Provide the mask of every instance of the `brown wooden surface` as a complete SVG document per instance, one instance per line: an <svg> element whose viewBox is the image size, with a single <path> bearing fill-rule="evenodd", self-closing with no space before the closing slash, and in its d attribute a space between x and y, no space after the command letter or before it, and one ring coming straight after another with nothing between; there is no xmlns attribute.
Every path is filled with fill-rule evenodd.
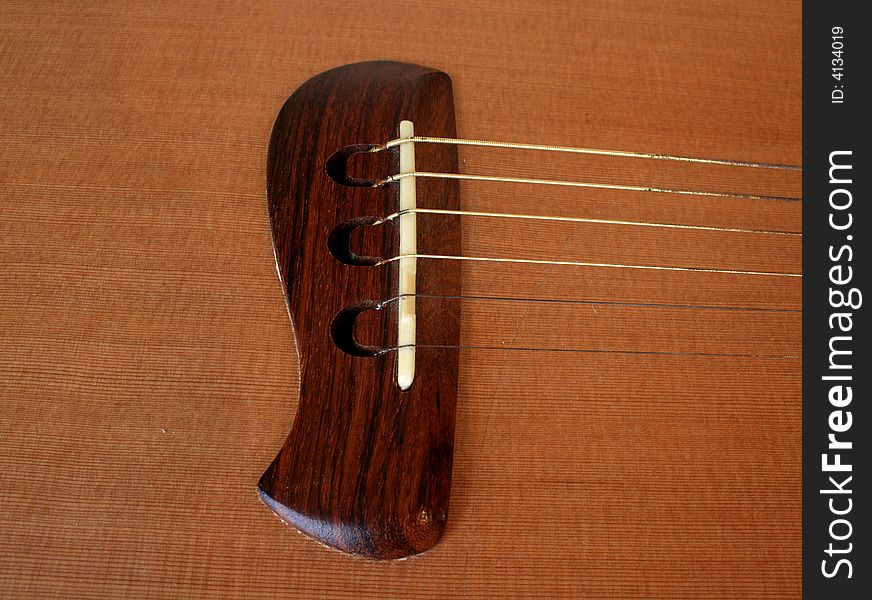
<svg viewBox="0 0 872 600"><path fill-rule="evenodd" d="M337 65L368 59L404 60L446 71L454 82L458 130L461 136L800 163L800 6L798 2L567 2L347 2L45 3L10 1L0 4L0 569L0 595L11 597L541 597L784 598L800 596L800 366L798 360L484 351L462 351L450 517L442 542L421 557L390 563L372 563L320 547L283 524L259 501L255 485L290 430L298 392L297 356L273 260L265 195L265 160L272 121L287 96L308 77ZM752 350L796 349L800 326L796 317L651 315L597 305L560 320L544 311L477 306L463 305L462 342L498 337L602 346L675 347L678 333L695 349L723 343ZM658 233L599 226L545 228L465 219L462 243L467 254L555 256L798 270L799 244L731 234ZM464 264L463 293L790 308L800 307L799 283L695 274L581 271ZM800 229L800 205L464 184L461 201L466 208ZM461 150L461 171L544 173L798 195L799 177L669 165Z"/></svg>
<svg viewBox="0 0 872 600"><path fill-rule="evenodd" d="M351 251L364 256L389 257L400 254L398 220L372 226L369 234L342 236L342 245L327 242L344 224L391 215L399 210L399 185L347 185L351 163L339 170L324 168L350 142L390 140L399 135L398 122L411 119L419 130L440 137L456 137L451 81L446 74L417 65L387 61L370 61L334 68L307 81L286 101L274 125L268 158L268 202L277 267L285 284L300 362L300 394L293 430L258 485L264 501L284 520L326 545L369 558L395 559L421 553L440 541L448 519L458 381L461 306L456 302L433 303L418 314L417 334L442 347L416 349L414 385L402 392L397 383L397 301L400 276L397 262L380 265L357 261ZM429 261L416 266L417 285L436 295L456 297L462 292L459 262ZM460 255L461 230L458 216L428 222L415 229L418 243L441 246L447 254ZM445 180L422 188L415 200L422 206L457 211L460 207L458 182ZM432 145L415 154L420 162L441 172L458 172L457 147ZM360 157L376 182L399 170L399 149ZM357 315L347 320L337 315Z"/></svg>

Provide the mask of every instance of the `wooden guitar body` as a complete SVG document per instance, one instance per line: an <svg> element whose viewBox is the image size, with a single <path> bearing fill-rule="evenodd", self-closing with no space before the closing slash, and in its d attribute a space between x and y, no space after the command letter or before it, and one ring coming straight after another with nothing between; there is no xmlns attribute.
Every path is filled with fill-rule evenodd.
<svg viewBox="0 0 872 600"><path fill-rule="evenodd" d="M0 482L0 598L798 598L801 572L801 279L696 271L662 271L511 263L419 261L419 335L422 347L413 390L396 392L393 353L354 357L337 349L330 327L344 308L391 298L397 285L394 265L351 266L336 259L337 227L347 220L393 213L396 189L340 186L325 169L331 154L345 145L382 143L396 137L400 119L414 120L416 134L793 164L801 164L800 2L785 1L397 2L388 2L4 3L0 6ZM419 179L417 204L475 211L593 218L624 223L549 222L418 214L420 253L799 274L801 236L742 232L747 229L800 233L802 202ZM801 198L798 172L639 159L415 144L420 170ZM391 348L396 317L392 307L358 314L355 333L359 345ZM360 224L345 245L359 257L396 254L394 228ZM385 151L348 158L349 176L375 179L394 172L396 153ZM638 227L627 222L674 223L697 229Z"/></svg>

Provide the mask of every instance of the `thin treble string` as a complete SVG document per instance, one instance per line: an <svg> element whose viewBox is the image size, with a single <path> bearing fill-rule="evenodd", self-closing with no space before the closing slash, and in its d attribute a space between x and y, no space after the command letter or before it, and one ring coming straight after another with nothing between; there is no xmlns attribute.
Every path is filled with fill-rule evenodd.
<svg viewBox="0 0 872 600"><path fill-rule="evenodd" d="M624 151L579 147L531 144L439 137L416 136L409 138L398 138L372 149L373 152L383 151L407 143L422 143L456 145L554 152L645 159L717 165L792 171L801 171L803 166L797 165L707 158L693 157L655 153Z"/></svg>
<svg viewBox="0 0 872 600"><path fill-rule="evenodd" d="M475 211L443 209L415 208L398 211L374 222L373 226L392 221L406 214L424 214L451 215L543 221L634 226L645 227L693 230L774 235L802 237L802 233L792 231L726 227L694 225L668 223L575 217L550 216L540 215Z"/></svg>
<svg viewBox="0 0 872 600"><path fill-rule="evenodd" d="M453 345L417 343L384 348L380 354L385 354L406 347L441 349L458 349L568 353L591 354L609 354L667 356L689 356L719 358L784 359L801 359L803 355L781 354L689 352L685 351L658 351L599 349L587 349L493 345ZM655 308L699 309L705 310L720 311L773 312L782 313L802 313L800 309L740 307L732 306L713 306L682 304L639 303L615 301L599 301L560 299L543 299L452 295L404 294L378 302L378 308L382 309L403 297L415 296L419 298L522 302L531 302L621 306Z"/></svg>
<svg viewBox="0 0 872 600"><path fill-rule="evenodd" d="M600 306L615 306L644 308L722 311L780 313L802 313L801 309L769 307L715 306L694 304L614 301L603 301L551 298L527 298L492 296L451 295L419 294L401 294L378 302L378 309L384 308L404 297L412 297L420 299L461 300L504 302L558 304Z"/></svg>
<svg viewBox="0 0 872 600"><path fill-rule="evenodd" d="M384 354L408 347L439 349L463 349L513 351L593 354L615 354L632 355L702 357L717 358L785 359L801 359L803 355L780 354L690 352L684 351L646 351L603 349L580 349L549 347L526 347L487 345L453 345L431 344L409 344L387 348L383 348L379 354Z"/></svg>
<svg viewBox="0 0 872 600"><path fill-rule="evenodd" d="M695 196L749 200L789 202L802 202L802 197L776 196L713 191L616 184L528 178L509 177L438 172L416 171L394 174L374 183L372 187L379 187L411 177L418 178L428 178L528 184L627 191Z"/></svg>
<svg viewBox="0 0 872 600"><path fill-rule="evenodd" d="M677 267L654 265L639 265L616 263L607 263L572 261L486 257L480 257L449 255L417 254L403 254L377 261L374 266L380 266L408 258L440 260L456 260L486 262L570 266L602 268L612 268L646 270L685 272L697 272L739 275L802 278L802 273L791 273L747 270L720 269L696 267Z"/></svg>

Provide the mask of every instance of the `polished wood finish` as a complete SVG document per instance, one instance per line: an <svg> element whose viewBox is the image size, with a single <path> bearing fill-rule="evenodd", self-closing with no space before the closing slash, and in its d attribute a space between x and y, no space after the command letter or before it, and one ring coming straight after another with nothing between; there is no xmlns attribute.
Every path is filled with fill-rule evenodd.
<svg viewBox="0 0 872 600"><path fill-rule="evenodd" d="M801 162L800 3L793 0L641 0L301 2L43 2L0 1L0 501L0 596L19 598L762 598L800 597L800 364L787 360L461 350L450 515L442 540L423 555L400 561L369 561L321 547L278 520L258 498L257 483L292 429L300 387L299 356L275 267L265 187L268 146L275 117L290 93L318 72L362 60L389 59L426 65L452 76L458 134L474 137L794 163ZM590 306L556 319L543 309L462 303L461 343L508 340L606 348L678 348L680 333L692 347L791 348L800 327L795 320ZM626 227L518 225L464 218L461 243L468 254L558 255L671 263L799 268L799 248L756 236L640 232ZM800 308L799 284L726 278L462 264L463 294ZM775 228L801 229L800 205L463 184L463 208ZM462 172L520 173L798 194L798 179L746 172L460 149Z"/></svg>
<svg viewBox="0 0 872 600"><path fill-rule="evenodd" d="M401 558L424 551L440 540L447 520L452 466L460 334L460 311L457 302L432 303L418 313L418 334L445 348L419 348L416 353L416 378L410 390L402 392L396 383L397 302L385 303L383 319L357 319L362 308L372 311L398 294L398 262L377 266L356 256L390 257L399 254L397 221L372 226L373 219L398 211L398 185L345 187L333 180L346 181L345 173L328 172L327 162L345 146L360 141L384 142L397 137L400 120L412 120L420 134L453 138L456 134L451 82L446 74L413 65L386 61L355 64L334 69L308 80L285 102L273 129L267 166L269 208L278 269L285 288L301 363L298 412L291 435L258 484L265 502L283 518L324 544L371 558ZM460 264L449 261L431 261L418 265L418 283L436 295L460 295ZM460 255L460 218L427 221L418 231L419 243ZM422 206L458 210L460 205L457 182L422 187L417 199ZM455 146L421 148L419 158L440 171L456 172L458 166ZM362 166L378 180L398 171L397 150L393 156L365 154ZM367 224L378 232L364 237L365 249L349 252L357 239L344 224ZM366 341L366 348L354 343L355 337Z"/></svg>

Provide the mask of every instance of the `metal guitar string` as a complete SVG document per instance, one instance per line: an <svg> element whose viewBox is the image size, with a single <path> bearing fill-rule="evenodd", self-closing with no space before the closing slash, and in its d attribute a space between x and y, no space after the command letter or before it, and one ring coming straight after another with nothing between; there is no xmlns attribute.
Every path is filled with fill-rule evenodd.
<svg viewBox="0 0 872 600"><path fill-rule="evenodd" d="M613 190L683 195L750 200L790 202L801 202L803 198L782 196L749 194L715 191L693 190L645 186L543 179L509 177L452 173L416 171L391 175L375 183L373 187L378 187L408 178L427 178L529 184Z"/></svg>
<svg viewBox="0 0 872 600"><path fill-rule="evenodd" d="M782 313L802 313L801 309L729 306L714 306L687 304L627 302L621 301L599 301L568 299L546 299L485 296L449 295L417 294L417 299L462 300L530 303L548 303L574 305L637 307L644 308L747 312ZM521 347L498 345L457 345L415 344L417 348L530 351L569 353L595 353L618 354L717 357L797 359L802 355L792 355L741 353L716 353L669 351L626 351L607 349L578 349L535 347ZM399 300L402 296L396 296L379 302L376 310L382 310ZM389 348L384 348L380 354L399 350L403 345Z"/></svg>
<svg viewBox="0 0 872 600"><path fill-rule="evenodd" d="M437 137L414 136L391 140L369 151L378 152L409 143L446 144L613 156L775 170L801 171L802 166L794 165L691 157L674 155L575 147L555 146ZM802 197L766 195L631 185L449 173L415 171L393 174L375 183L375 187L409 178L435 178L562 186L656 193L663 193L722 198L793 202L802 202ZM762 229L690 225L670 223L506 213L423 208L416 207L395 212L380 219L375 224L385 223L406 215L422 214L455 215L494 218L617 225L772 235L801 237L801 232ZM609 268L639 269L665 271L697 272L775 277L801 277L801 273L795 273L698 267L680 267L657 265L639 265L597 262L464 256L415 253L399 255L379 260L377 266L409 258L437 260L451 260Z"/></svg>
<svg viewBox="0 0 872 600"><path fill-rule="evenodd" d="M577 147L517 143L467 139L420 136L415 136L407 138L396 138L372 149L371 152L379 152L408 143L441 144L540 151L633 158L715 165L757 168L792 171L801 171L802 167L798 165L706 158L682 156L665 154Z"/></svg>
<svg viewBox="0 0 872 600"><path fill-rule="evenodd" d="M505 345L454 345L432 344L415 344L414 348L447 349L494 350L503 351L549 352L560 353L641 355L658 356L675 356L717 358L782 359L801 359L803 355L783 354L731 353L719 353L676 351L617 350L611 349L579 349L550 347L520 347ZM380 356L412 345L406 346L397 346L381 349Z"/></svg>
<svg viewBox="0 0 872 600"><path fill-rule="evenodd" d="M418 294L417 299L460 300L535 303L546 303L599 306L615 306L666 309L778 313L802 313L801 309L729 306L714 306L687 304L627 302L621 301L600 301L565 299L540 299L486 296L448 295ZM665 356L693 356L719 358L790 359L801 359L802 355L782 354L732 353L721 353L674 351L644 351L601 349L581 349L549 347L536 347L497 345L455 345L433 344L415 344L416 348L515 351L597 354L615 354ZM378 302L377 310L381 310L398 301L401 295ZM397 346L382 349L381 355L398 350L405 346Z"/></svg>
<svg viewBox="0 0 872 600"><path fill-rule="evenodd" d="M422 214L451 215L528 220L576 223L617 225L675 229L760 234L802 237L802 233L793 231L695 225L654 222L648 222L580 217L570 217L507 213L445 209L415 208L395 212L376 221L371 225L378 225L392 221L406 214Z"/></svg>
<svg viewBox="0 0 872 600"><path fill-rule="evenodd" d="M673 309L748 312L781 313L801 313L802 309L771 307L718 306L698 304L666 303L599 300L591 300L552 298L535 298L496 296L459 295L415 294L416 298L426 299L499 302L534 303L599 306L616 306L640 308ZM397 295L378 302L378 310L382 309L408 295Z"/></svg>
<svg viewBox="0 0 872 600"><path fill-rule="evenodd" d="M802 167L798 165L693 157L666 154L602 149L490 141L469 139L415 136L391 140L370 150L370 152L378 152L410 143L440 144L580 154L668 161L701 164L789 171L801 171ZM689 190L648 186L613 184L542 179L417 171L391 175L376 183L377 187L408 177L435 178L563 186L602 189L660 193L741 199L796 202L802 198L696 190Z"/></svg>
<svg viewBox="0 0 872 600"><path fill-rule="evenodd" d="M802 202L802 197L754 194L652 186L423 171L413 169L390 175L374 183L375 188L409 179L424 178L570 187L730 199L778 202ZM441 144L581 154L787 171L801 171L802 167L797 165L703 158L653 153L477 140L420 136L409 136L392 140L372 148L369 152L378 152L408 144ZM796 231L607 219L412 207L399 210L376 221L372 225L395 221L406 215L426 214L555 222L612 225L793 237L801 238L803 233ZM374 266L386 265L406 259L455 260L483 262L682 272L693 272L780 278L802 278L802 273L697 267L599 262L429 254L414 252L381 259ZM409 347L426 348L529 351L569 353L596 353L657 356L686 356L773 359L800 359L801 355L783 354L731 353L672 351L645 351L602 349L583 349L486 345L399 344L391 348L384 348L382 353L397 352ZM516 298L493 296L463 296L415 294L419 298L512 302L544 302L580 305L605 305L730 311L798 313L802 310L795 309L579 300ZM406 293L378 302L378 311L392 303L402 301Z"/></svg>
<svg viewBox="0 0 872 600"><path fill-rule="evenodd" d="M802 273L792 273L746 270L708 268L704 267L684 267L653 265L637 265L633 264L550 260L511 258L424 254L415 254L399 255L380 260L373 266L380 266L408 258L436 260L452 260L528 264L570 266L600 268L613 268L664 271L715 273L720 274L802 278Z"/></svg>

